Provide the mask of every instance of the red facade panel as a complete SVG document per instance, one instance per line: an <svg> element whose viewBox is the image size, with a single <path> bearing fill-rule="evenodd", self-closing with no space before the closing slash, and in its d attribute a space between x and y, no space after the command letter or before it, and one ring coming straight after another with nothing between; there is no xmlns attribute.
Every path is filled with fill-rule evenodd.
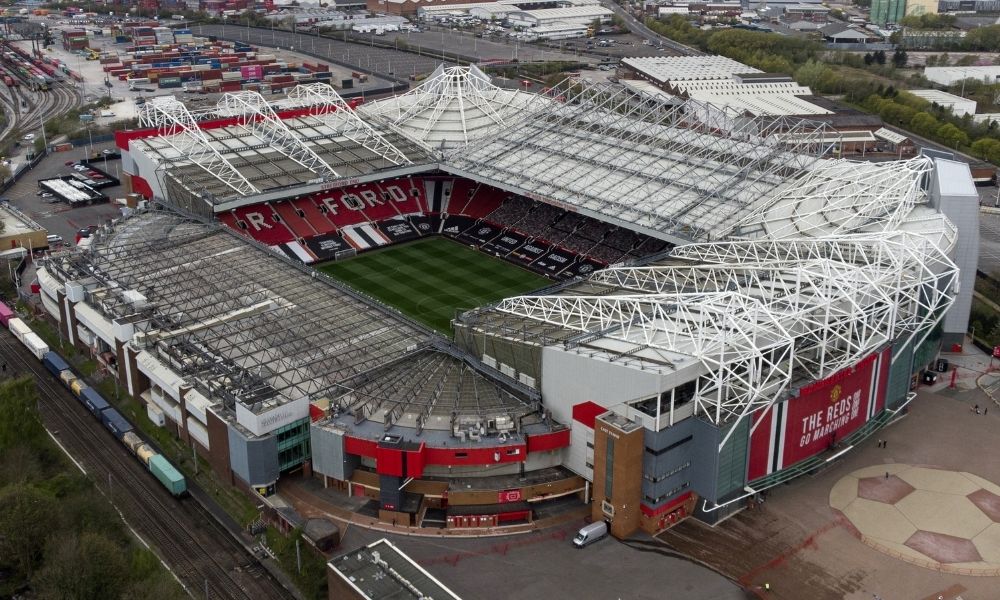
<svg viewBox="0 0 1000 600"><path fill-rule="evenodd" d="M856 430L881 411L884 406L891 348L880 353L870 355L852 367L843 370L826 379L801 388L799 396L756 412L753 416L747 479L751 481L795 464L820 453Z"/></svg>
<svg viewBox="0 0 1000 600"><path fill-rule="evenodd" d="M373 440L358 438L351 436L345 436L344 441L344 448L346 453L361 456L372 458L376 458L377 454L377 442Z"/></svg>
<svg viewBox="0 0 1000 600"><path fill-rule="evenodd" d="M527 452L537 452L553 450L569 446L570 442L570 430L566 428L564 429L544 434L532 435L527 435Z"/></svg>
<svg viewBox="0 0 1000 600"><path fill-rule="evenodd" d="M422 476L426 458L425 447L422 443L418 450L406 452L405 477L411 477L418 478Z"/></svg>
<svg viewBox="0 0 1000 600"><path fill-rule="evenodd" d="M591 401L588 401L572 406L572 416L573 420L577 421L591 429L594 429L595 421L598 416L608 411L608 409L597 404Z"/></svg>
<svg viewBox="0 0 1000 600"><path fill-rule="evenodd" d="M527 445L509 445L501 447L436 448L427 448L425 457L427 465L455 466L460 465L485 465L518 462L524 461L527 453Z"/></svg>
<svg viewBox="0 0 1000 600"><path fill-rule="evenodd" d="M404 476L404 452L397 448L390 448L378 446L376 452L376 470L379 474L397 476Z"/></svg>

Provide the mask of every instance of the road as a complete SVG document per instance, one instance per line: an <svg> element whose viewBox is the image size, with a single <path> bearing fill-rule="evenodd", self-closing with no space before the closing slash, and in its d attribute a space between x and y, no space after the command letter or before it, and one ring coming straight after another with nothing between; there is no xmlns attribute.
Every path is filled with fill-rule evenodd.
<svg viewBox="0 0 1000 600"><path fill-rule="evenodd" d="M657 41L674 51L679 55L690 56L703 56L705 53L693 48L689 47L657 33L650 29L643 23L636 19L621 6L615 2L607 0L603 0L602 5L614 11L616 15L622 18L629 30L633 33L643 38Z"/></svg>

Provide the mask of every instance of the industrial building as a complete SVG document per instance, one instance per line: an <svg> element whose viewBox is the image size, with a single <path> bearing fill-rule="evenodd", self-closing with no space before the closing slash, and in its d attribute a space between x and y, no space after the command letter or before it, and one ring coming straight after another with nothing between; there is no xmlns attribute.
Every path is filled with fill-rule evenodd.
<svg viewBox="0 0 1000 600"><path fill-rule="evenodd" d="M916 89L910 89L907 93L950 110L957 116L972 115L976 114L977 102L972 99L967 99L961 96L939 90L931 89L918 90Z"/></svg>
<svg viewBox="0 0 1000 600"><path fill-rule="evenodd" d="M734 60L719 56L631 57L622 60L622 66L630 76L650 82L672 95L701 102L720 111L729 117L752 116L826 115L833 112L806 100L813 92L807 87L798 85L789 76L780 74L767 74Z"/></svg>
<svg viewBox="0 0 1000 600"><path fill-rule="evenodd" d="M95 356L146 406L150 417L193 445L226 480L266 497L280 490L283 474L300 470L330 487L377 502L378 519L416 526L430 508L446 514L442 526L475 530L524 524L549 500L576 494L619 536L662 529L689 515L715 523L759 493L823 466L890 422L910 402L915 378L944 343L960 343L967 326L976 261L978 200L967 165L925 156L871 164L832 157L837 133L824 124L770 115L733 115L690 97L664 102L640 89L610 84L580 84L539 96L499 89L473 67L441 69L413 92L354 108L323 84L300 86L275 103L247 91L227 94L214 106L195 114L170 98L146 103L137 130L117 133L127 182L156 203L94 233L81 251L52 254L38 271L43 304L67 338ZM533 295L513 297L457 315L451 340L309 268L307 264L356 254L401 241L435 235L452 237L547 275L554 283ZM753 72L738 63L706 60L659 81L690 86Z"/></svg>
<svg viewBox="0 0 1000 600"><path fill-rule="evenodd" d="M1000 66L992 65L985 66L956 66L934 67L925 67L924 76L931 82L944 86L949 86L967 79L973 79L988 85L993 85L1000 81Z"/></svg>

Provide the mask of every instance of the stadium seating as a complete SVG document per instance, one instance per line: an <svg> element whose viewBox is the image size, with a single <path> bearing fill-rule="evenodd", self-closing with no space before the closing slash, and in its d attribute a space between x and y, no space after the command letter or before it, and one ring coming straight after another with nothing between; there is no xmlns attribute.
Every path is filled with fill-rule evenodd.
<svg viewBox="0 0 1000 600"><path fill-rule="evenodd" d="M301 212L303 217L318 234L322 235L332 233L336 231L336 227L325 215L311 198L297 199L285 202L290 204L295 208L297 212Z"/></svg>
<svg viewBox="0 0 1000 600"><path fill-rule="evenodd" d="M311 226L307 220L298 214L296 209L291 203L285 202L277 202L269 206L280 216L282 222L299 238L305 239L318 235L319 232Z"/></svg>
<svg viewBox="0 0 1000 600"><path fill-rule="evenodd" d="M431 176L403 178L362 184L320 192L309 197L245 207L220 215L220 220L229 226L305 262L328 260L344 250L363 251L427 235L442 234L478 247L483 251L514 262L554 278L583 275L604 266L657 253L669 247L666 243L620 227L461 178Z"/></svg>
<svg viewBox="0 0 1000 600"><path fill-rule="evenodd" d="M273 246L295 240L295 236L281 221L279 216L266 204L258 204L246 207L241 207L219 215L220 220L228 225L233 229L269 246Z"/></svg>

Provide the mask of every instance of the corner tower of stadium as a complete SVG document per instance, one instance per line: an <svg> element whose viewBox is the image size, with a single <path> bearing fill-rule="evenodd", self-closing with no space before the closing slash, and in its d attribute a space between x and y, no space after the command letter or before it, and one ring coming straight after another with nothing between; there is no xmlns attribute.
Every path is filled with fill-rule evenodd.
<svg viewBox="0 0 1000 600"><path fill-rule="evenodd" d="M39 272L43 303L69 340L93 352L144 406L152 420L191 444L225 480L266 497L293 473L374 502L380 519L413 526L435 514L447 528L522 523L547 503L575 494L619 536L662 529L690 515L713 523L741 508L752 495L824 466L891 421L910 402L915 374L941 343L961 338L969 312L971 284L959 287L959 278L974 276L976 194L966 165L927 157L874 164L828 157L836 135L821 124L786 118L740 117L693 100L673 104L615 85L563 85L543 95L498 88L478 68L441 68L410 93L355 106L324 84L301 86L275 102L252 92L226 93L215 107L195 113L168 97L144 105L140 129L117 134L130 189L148 199L71 250L50 255ZM393 244L435 235L452 239L549 277L551 286L458 314L449 338L311 268L312 263L341 260Z"/></svg>

